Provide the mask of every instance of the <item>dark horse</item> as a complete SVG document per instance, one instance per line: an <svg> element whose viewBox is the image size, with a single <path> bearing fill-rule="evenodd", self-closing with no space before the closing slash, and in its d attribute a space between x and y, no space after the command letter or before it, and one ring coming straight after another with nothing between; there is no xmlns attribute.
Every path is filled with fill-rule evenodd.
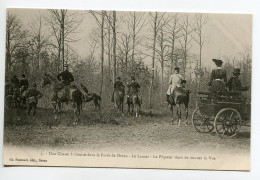
<svg viewBox="0 0 260 180"><path fill-rule="evenodd" d="M172 113L172 123L171 121L172 125L174 121L173 114L173 106L176 106L176 113L178 122L178 126L180 126L181 120L181 104L183 104L185 108L186 114L186 120L185 124L187 127L188 110L189 98L190 90L185 90L181 87L176 87L173 91L169 98L168 103L169 101L171 111Z"/></svg>
<svg viewBox="0 0 260 180"><path fill-rule="evenodd" d="M123 113L124 98L125 94L125 89L123 88L118 89L120 90L115 90L114 94L114 98L115 108L116 108L118 113L120 112Z"/></svg>
<svg viewBox="0 0 260 180"><path fill-rule="evenodd" d="M140 112L142 101L141 95L140 97L138 94L133 94L127 97L128 110L128 114L130 114L130 110L131 108L131 112L132 114L134 110L135 111L136 117L140 117Z"/></svg>
<svg viewBox="0 0 260 180"><path fill-rule="evenodd" d="M55 117L56 120L58 118L57 114L60 112L61 104L62 103L64 102L67 103L71 102L73 107L74 113L74 121L73 125L77 125L78 121L79 121L80 107L82 103L82 94L80 90L74 85L69 85L64 87L57 79L48 74L45 74L45 75L42 82L41 83L42 87L49 85L51 90L51 95L50 93L51 99L51 104L54 109Z"/></svg>
<svg viewBox="0 0 260 180"><path fill-rule="evenodd" d="M93 93L88 93L88 89L82 84L80 84L81 87L83 91L83 101L85 102L89 102L93 101L94 103L95 109L98 109L96 108L100 109L101 96L97 95L99 94Z"/></svg>

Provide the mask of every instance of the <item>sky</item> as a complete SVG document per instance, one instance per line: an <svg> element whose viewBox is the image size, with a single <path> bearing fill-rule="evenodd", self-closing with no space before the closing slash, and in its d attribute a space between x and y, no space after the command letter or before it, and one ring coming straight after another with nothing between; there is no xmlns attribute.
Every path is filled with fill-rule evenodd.
<svg viewBox="0 0 260 180"><path fill-rule="evenodd" d="M225 59L225 57L238 57L242 54L249 48L251 54L252 44L252 15L246 14L210 14L208 13L203 15L208 17L207 23L203 30L203 34L206 39L206 42L203 48L202 57L202 65L207 66L215 66L211 59L216 58ZM82 14L78 17L83 18L81 25L79 26L78 33L74 35L75 39L79 39L79 41L73 43L72 46L82 57L86 57L89 53L90 49L90 42L91 44L90 36L93 31L97 26L95 21L93 17L86 11L77 11L78 14ZM21 20L25 26L28 26L39 12L44 15L48 13L48 10L30 9L10 9L9 12L18 16ZM199 46L196 44L194 42L190 52L195 54L199 54ZM147 34L152 32L151 28L147 25L140 34L142 36L146 36ZM123 17L128 14L124 12L118 12L117 17ZM148 65L150 61L149 58L145 60ZM194 13L191 13L190 16L194 16ZM179 14L182 16L183 12ZM119 26L120 29L120 23Z"/></svg>

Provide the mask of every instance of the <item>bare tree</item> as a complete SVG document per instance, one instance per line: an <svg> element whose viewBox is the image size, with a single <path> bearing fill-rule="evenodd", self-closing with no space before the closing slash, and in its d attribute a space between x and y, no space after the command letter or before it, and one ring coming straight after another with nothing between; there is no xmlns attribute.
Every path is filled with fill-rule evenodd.
<svg viewBox="0 0 260 180"><path fill-rule="evenodd" d="M23 29L22 25L19 19L17 19L17 17L9 13L7 14L6 31L6 74L9 75L11 70L11 66L16 62L16 59L13 58L14 55L18 49L24 46L26 46L29 44L26 44L26 33Z"/></svg>
<svg viewBox="0 0 260 180"><path fill-rule="evenodd" d="M171 61L170 68L170 73L174 72L173 71L173 67L175 66L176 68L178 65L178 63L177 52L175 52L176 48L176 41L180 36L180 34L179 34L181 30L178 24L179 22L179 18L178 14L175 14L175 15L171 17L171 21L167 24L166 28L169 35L167 39L166 37L166 41L170 44L170 50L171 48L170 55L170 63Z"/></svg>
<svg viewBox="0 0 260 180"><path fill-rule="evenodd" d="M183 19L181 25L180 23L181 33L182 40L179 40L181 46L182 52L182 66L184 77L186 76L186 71L187 63L188 53L191 47L191 40L192 42L191 34L193 30L191 27L190 23L190 19L188 15L186 15Z"/></svg>
<svg viewBox="0 0 260 180"><path fill-rule="evenodd" d="M195 33L194 40L199 46L199 61L197 67L198 65L198 69L201 69L202 50L204 45L206 41L206 40L203 33L203 29L207 23L207 17L206 17L201 14L196 14L195 17L194 22L195 20L194 27L194 31Z"/></svg>
<svg viewBox="0 0 260 180"><path fill-rule="evenodd" d="M144 17L145 13L143 12L130 12L130 19L128 23L128 28L132 37L132 47L131 64L131 73L133 73L133 69L135 57L135 49L138 44L139 37L138 35L142 29L145 25L145 21Z"/></svg>
<svg viewBox="0 0 260 180"><path fill-rule="evenodd" d="M150 23L153 30L153 38L152 53L152 72L151 83L149 93L149 103L150 113L152 110L152 96L154 83L155 71L155 59L156 47L156 43L158 32L161 28L162 24L162 20L165 14L166 13L162 13L161 15L157 12L155 12L154 15L151 13L150 14L151 20L150 18Z"/></svg>
<svg viewBox="0 0 260 180"><path fill-rule="evenodd" d="M82 21L82 19L78 19L76 13L68 13L68 10L64 9L59 9L61 10L49 10L50 14L50 18L48 20L51 26L54 35L57 42L57 46L53 44L56 48L57 48L58 52L57 58L60 65L60 60L62 63L62 70L64 69L65 59L65 43L69 43L77 41L77 39L72 38L71 35L76 33L77 28L78 28Z"/></svg>
<svg viewBox="0 0 260 180"><path fill-rule="evenodd" d="M164 76L164 72L165 62L168 61L167 57L169 52L168 51L168 45L167 47L166 43L165 31L162 25L161 27L158 34L157 38L158 44L158 48L155 48L156 54L157 52L159 62L161 67L161 96L163 99L163 92ZM165 21L164 24L166 24Z"/></svg>
<svg viewBox="0 0 260 180"><path fill-rule="evenodd" d="M119 42L118 48L120 52L120 53L124 55L123 59L125 60L123 61L122 62L122 67L124 64L124 74L127 75L128 71L128 64L129 54L132 49L132 48L130 44L131 38L130 40L130 35L129 35L125 33L124 32L121 36L121 38Z"/></svg>
<svg viewBox="0 0 260 180"><path fill-rule="evenodd" d="M100 34L101 50L101 78L100 91L100 95L102 95L103 82L104 74L104 27L105 15L105 11L101 11L101 13L92 11L90 11L90 12L95 19L100 29ZM100 15L101 19L100 21L97 16L98 15Z"/></svg>
<svg viewBox="0 0 260 180"><path fill-rule="evenodd" d="M112 40L113 48L113 83L114 83L116 78L117 72L117 61L116 57L117 59L116 49L117 43L116 38L117 40L116 35L116 21L117 23L116 11L112 11L112 17L107 15L106 17L108 22L112 29L113 37L113 42Z"/></svg>

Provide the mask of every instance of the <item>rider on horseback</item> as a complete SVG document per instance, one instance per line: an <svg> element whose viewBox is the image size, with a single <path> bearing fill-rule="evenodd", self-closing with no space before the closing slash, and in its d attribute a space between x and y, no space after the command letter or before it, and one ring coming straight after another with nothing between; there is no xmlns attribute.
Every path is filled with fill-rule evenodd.
<svg viewBox="0 0 260 180"><path fill-rule="evenodd" d="M175 74L173 74L170 76L169 83L169 87L166 94L167 102L168 104L172 103L170 101L170 96L175 88L177 87L181 87L181 83L183 79L182 75L179 74L179 69L180 71L179 67L176 67L175 70Z"/></svg>
<svg viewBox="0 0 260 180"><path fill-rule="evenodd" d="M57 79L65 86L62 87L70 85L70 83L74 81L74 79L73 75L69 72L68 67L68 66L66 63L64 66L65 70L57 75Z"/></svg>
<svg viewBox="0 0 260 180"><path fill-rule="evenodd" d="M123 91L124 93L125 87L122 82L120 77L117 77L117 79L115 83L114 84L114 89L112 97L111 102L114 102L114 95L115 91Z"/></svg>
<svg viewBox="0 0 260 180"><path fill-rule="evenodd" d="M139 82L138 84L135 80L135 78L133 75L131 78L131 82L128 86L128 97L130 97L134 94L137 94L138 95L140 87Z"/></svg>

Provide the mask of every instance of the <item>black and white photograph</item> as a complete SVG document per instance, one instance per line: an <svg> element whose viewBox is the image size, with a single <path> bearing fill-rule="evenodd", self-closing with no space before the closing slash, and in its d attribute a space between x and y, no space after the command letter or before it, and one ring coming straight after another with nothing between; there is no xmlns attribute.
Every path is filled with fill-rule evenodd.
<svg viewBox="0 0 260 180"><path fill-rule="evenodd" d="M202 13L146 11L46 9L8 8L6 12L4 112L3 165L42 166L99 167L173 169L234 170L250 171L252 64L252 14Z"/></svg>

